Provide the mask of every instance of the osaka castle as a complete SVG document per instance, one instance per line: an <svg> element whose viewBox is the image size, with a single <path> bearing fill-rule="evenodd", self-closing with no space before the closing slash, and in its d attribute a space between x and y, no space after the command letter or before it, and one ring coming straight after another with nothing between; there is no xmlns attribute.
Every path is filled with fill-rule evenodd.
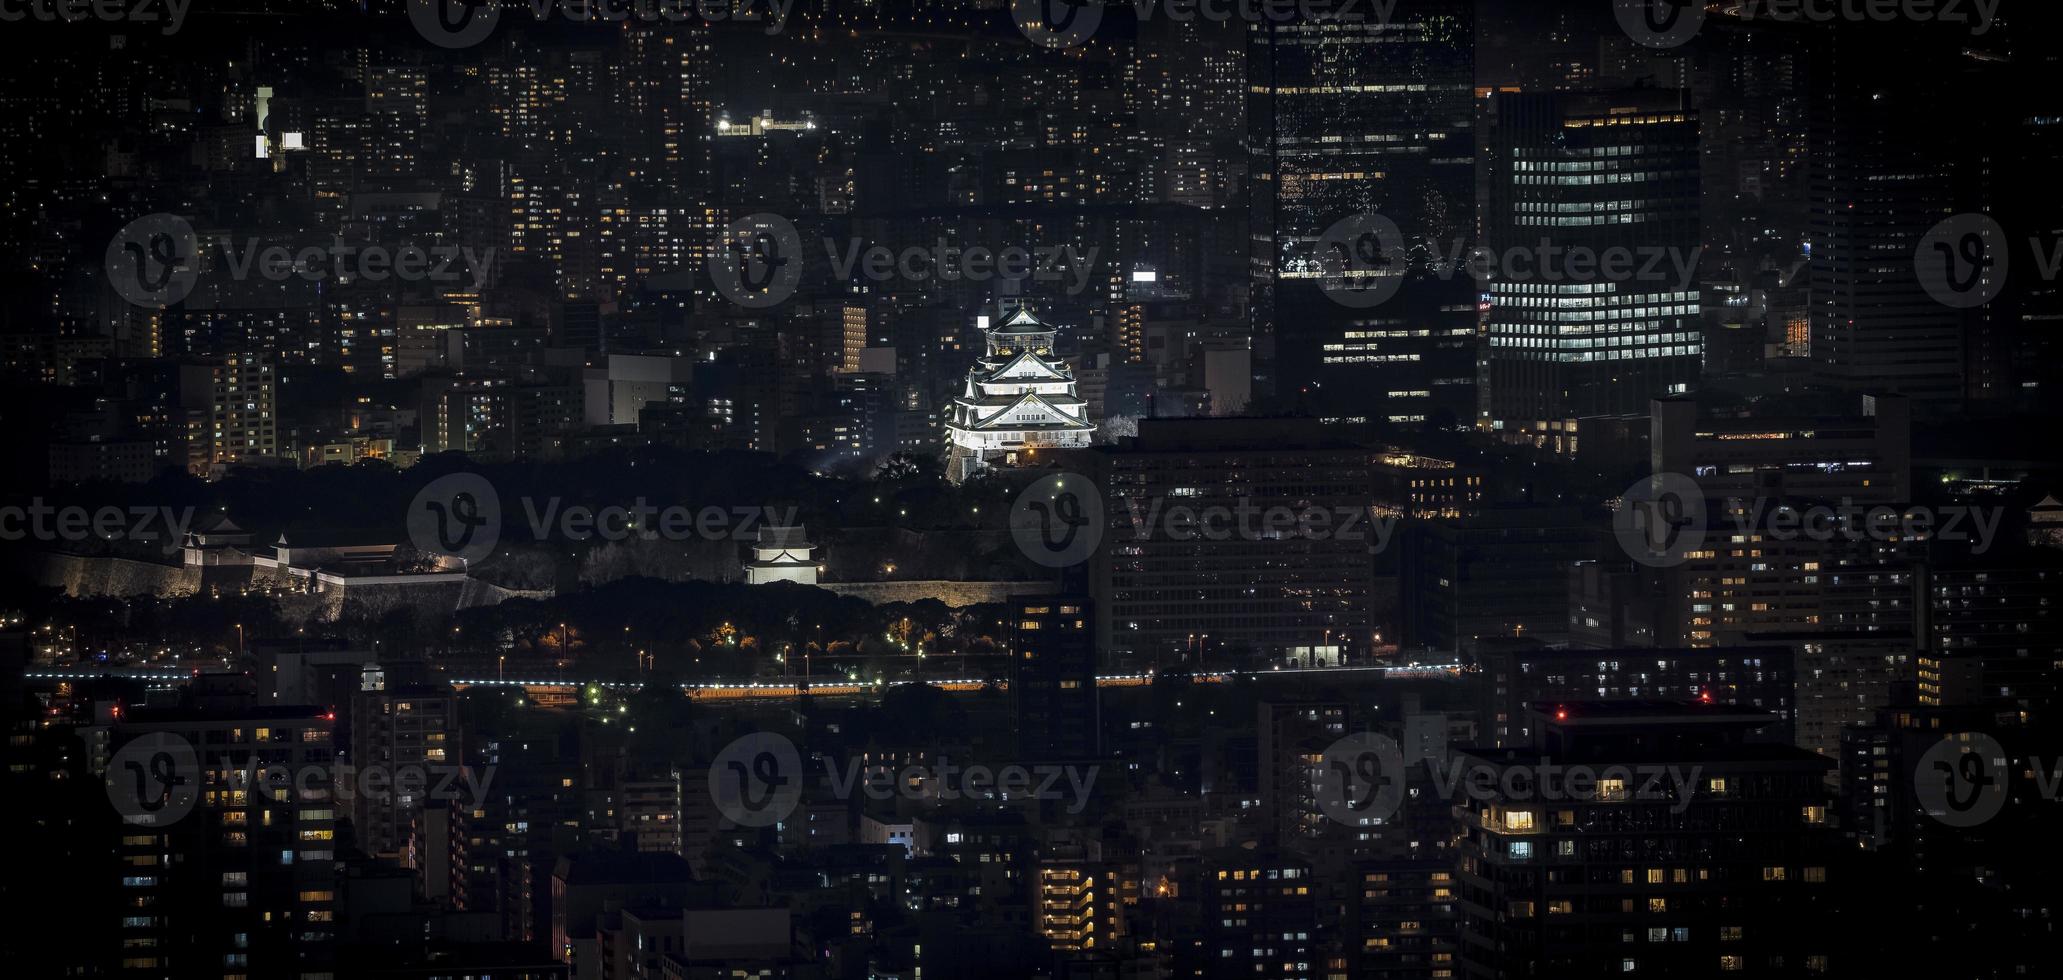
<svg viewBox="0 0 2063 980"><path fill-rule="evenodd" d="M986 354L970 369L961 392L953 399L946 421L948 451L945 468L948 480L958 483L991 465L1018 466L1041 449L1087 447L1095 430L1068 364L1052 354L1057 328L1046 324L1021 305L998 325L981 327L986 337Z"/></svg>

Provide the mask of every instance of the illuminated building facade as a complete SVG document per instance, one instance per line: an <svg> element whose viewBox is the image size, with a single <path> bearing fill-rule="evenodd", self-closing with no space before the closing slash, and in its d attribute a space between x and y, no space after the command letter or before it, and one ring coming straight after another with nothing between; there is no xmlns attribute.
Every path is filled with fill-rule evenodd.
<svg viewBox="0 0 2063 980"><path fill-rule="evenodd" d="M946 425L949 444L946 469L948 479L959 483L990 465L1018 465L1041 448L1087 448L1095 430L1069 364L1054 355L1053 347L1058 328L1039 321L1029 308L1020 307L1000 324L990 328L982 318L987 351L970 370L962 389L949 407Z"/></svg>
<svg viewBox="0 0 2063 980"><path fill-rule="evenodd" d="M1401 0L1385 17L1350 23L1332 17L1264 18L1250 29L1247 46L1251 301L1256 396L1333 418L1385 417L1403 423L1439 417L1465 421L1474 413L1477 289L1467 274L1433 275L1434 259L1475 238L1473 4L1464 0ZM1331 300L1322 266L1330 256L1325 233L1345 219L1378 214L1397 225L1408 254L1403 266L1379 271L1406 277L1399 291L1382 304L1358 309Z"/></svg>
<svg viewBox="0 0 2063 980"><path fill-rule="evenodd" d="M1698 118L1677 92L1637 90L1608 94L1499 94L1490 174L1488 244L1494 257L1489 285L1486 420L1507 438L1565 453L1576 452L1575 418L1642 412L1651 397L1688 392L1699 376L1703 347L1695 261L1700 253ZM1604 255L1627 255L1615 270L1600 260ZM1592 255L1596 267L1578 265L1577 254Z"/></svg>

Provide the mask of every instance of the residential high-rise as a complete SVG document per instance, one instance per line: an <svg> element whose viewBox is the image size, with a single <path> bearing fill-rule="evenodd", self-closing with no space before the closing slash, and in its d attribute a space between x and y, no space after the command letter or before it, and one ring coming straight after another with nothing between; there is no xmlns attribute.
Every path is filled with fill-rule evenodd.
<svg viewBox="0 0 2063 980"><path fill-rule="evenodd" d="M1489 797L1459 801L1454 811L1464 837L1459 865L1462 976L1477 978L1723 975L1728 972L1807 977L1828 970L1834 932L1797 926L1828 908L1840 840L1830 819L1825 777L1832 761L1791 746L1750 743L1747 735L1775 719L1759 711L1691 701L1570 701L1537 705L1530 747L1462 754L1464 764L1495 777L1477 780ZM1555 779L1507 781L1511 769ZM1589 780L1570 780L1575 766L1587 767Z"/></svg>
<svg viewBox="0 0 2063 980"><path fill-rule="evenodd" d="M236 353L208 363L183 366L180 383L182 405L188 410L188 468L197 475L207 476L237 463L267 460L279 456L276 371L269 357Z"/></svg>
<svg viewBox="0 0 2063 980"><path fill-rule="evenodd" d="M1233 976L1287 980L1306 980L1326 974L1319 953L1316 879L1308 864L1270 847L1252 849L1227 848L1207 856L1202 864L1202 943L1196 952L1202 960L1200 976ZM1184 971L1177 956L1178 975L1192 975Z"/></svg>
<svg viewBox="0 0 2063 980"><path fill-rule="evenodd" d="M321 976L332 970L337 910L332 718L326 708L262 706L245 697L195 701L178 708L134 708L113 727L111 784L162 772L195 780L193 811L173 819L123 823L114 844L121 866L119 922L107 923L121 951L116 975L146 977L177 975ZM138 756L147 739L189 746L199 770L186 773L158 764L160 755Z"/></svg>
<svg viewBox="0 0 2063 980"><path fill-rule="evenodd" d="M1698 118L1681 92L1647 89L1605 94L1499 94L1489 173L1486 245L1491 249L1485 420L1509 439L1573 454L1576 418L1639 412L1656 396L1687 392L1698 377L1702 350L1699 290L1694 277L1700 252Z"/></svg>
<svg viewBox="0 0 2063 980"><path fill-rule="evenodd" d="M348 800L358 847L369 855L395 857L407 851L409 829L426 804L431 788L439 785L445 773L456 773L461 760L454 694L447 688L421 684L385 684L385 672L368 670L352 704L349 763L361 770L375 768L394 775L395 790L390 793L352 793ZM411 773L406 786L401 780L402 773Z"/></svg>
<svg viewBox="0 0 2063 980"><path fill-rule="evenodd" d="M1013 601L1010 611L1014 635L1009 650L1012 663L1010 690L1014 710L1019 754L1027 760L1081 759L1097 756L1101 746L1096 653L1088 599L1078 595L1055 595Z"/></svg>
<svg viewBox="0 0 2063 980"><path fill-rule="evenodd" d="M1469 420L1475 407L1476 284L1463 272L1434 275L1435 259L1461 250L1474 239L1474 4L1468 0L1404 0L1358 20L1327 16L1265 17L1250 26L1247 47L1247 142L1250 189L1251 316L1256 398L1334 418L1450 419L1449 425ZM1403 240L1379 245L1402 250L1403 262L1376 271L1405 278L1400 290L1379 305L1360 307L1333 302L1325 269L1336 247L1358 247L1359 241L1328 241L1328 234L1375 215L1394 223Z"/></svg>

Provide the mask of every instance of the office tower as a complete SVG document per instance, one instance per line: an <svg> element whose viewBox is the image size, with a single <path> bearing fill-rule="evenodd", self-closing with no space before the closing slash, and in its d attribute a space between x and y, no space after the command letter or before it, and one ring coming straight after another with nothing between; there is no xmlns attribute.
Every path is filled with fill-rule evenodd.
<svg viewBox="0 0 2063 980"><path fill-rule="evenodd" d="M1255 396L1264 403L1308 410L1329 418L1468 421L1474 414L1477 289L1465 272L1435 270L1436 260L1474 241L1474 4L1465 0L1401 0L1386 18L1266 17L1250 26L1247 47L1251 294ZM1376 214L1395 224L1403 241L1380 243L1400 251L1378 274L1402 278L1402 288L1380 305L1358 307L1334 302L1327 291L1358 287L1341 279L1336 249L1362 243L1324 240L1343 221Z"/></svg>
<svg viewBox="0 0 2063 980"><path fill-rule="evenodd" d="M1909 399L1895 395L1848 396L1854 412L1813 411L1719 415L1702 411L1693 398L1655 399L1650 406L1652 472L1691 476L1706 496L1776 497L1786 496L1868 504L1901 504L1911 501L1911 412Z"/></svg>
<svg viewBox="0 0 2063 980"><path fill-rule="evenodd" d="M1014 624L1010 652L1012 667L1010 686L1020 758L1027 760L1085 759L1100 755L1101 739L1096 653L1087 597L1078 595L1055 595L1013 601L1009 620Z"/></svg>
<svg viewBox="0 0 2063 980"><path fill-rule="evenodd" d="M146 738L185 743L198 761L199 772L178 773L196 781L193 811L168 822L123 823L114 842L120 864L120 922L110 922L120 950L118 976L198 975L321 976L331 970L337 902L332 717L324 708L259 706L244 696L192 700L178 708L131 708L113 729L114 781L144 777L125 769L124 750ZM152 773L155 757L134 759Z"/></svg>
<svg viewBox="0 0 2063 980"><path fill-rule="evenodd" d="M1403 634L1399 641L1408 649L1450 653L1471 651L1489 638L1533 638L1552 643L1566 639L1569 629L1569 567L1592 554L1596 538L1573 507L1510 507L1489 509L1457 519L1413 522L1400 528L1399 584Z"/></svg>
<svg viewBox="0 0 2063 980"><path fill-rule="evenodd" d="M1794 651L1785 645L1689 649L1565 650L1518 642L1487 646L1477 654L1484 676L1478 719L1482 745L1501 748L1526 746L1532 741L1530 703L1564 700L1621 700L1672 699L1730 705L1769 713L1769 724L1755 736L1763 740L1789 742L1792 736L1798 676Z"/></svg>
<svg viewBox="0 0 2063 980"><path fill-rule="evenodd" d="M1226 419L1140 420L1137 436L1094 450L1091 458L1107 524L1090 569L1098 645L1116 666L1206 670L1272 663L1335 664L1369 647L1373 559L1380 531L1368 515L1368 454L1362 449L1332 440L1315 420L1296 422Z"/></svg>
<svg viewBox="0 0 2063 980"><path fill-rule="evenodd" d="M369 855L395 857L406 851L411 826L428 801L433 788L442 786L445 796L459 781L444 782L446 775L456 773L462 757L458 743L455 697L448 688L424 684L386 684L384 672L368 670L351 703L350 751L345 760L360 770L375 769L391 774L395 789L388 793L355 793L348 798L358 847ZM406 789L401 776L410 772Z"/></svg>
<svg viewBox="0 0 2063 980"><path fill-rule="evenodd" d="M219 475L221 469L244 461L257 462L277 457L279 447L277 422L275 370L270 358L238 353L211 363L183 365L180 377L181 404L188 410L188 469L198 476Z"/></svg>
<svg viewBox="0 0 2063 980"><path fill-rule="evenodd" d="M1020 306L992 326L987 315L978 318L987 353L972 366L960 391L954 396L946 422L949 446L946 458L946 477L957 483L990 466L1028 464L1039 451L1087 447L1096 429L1077 390L1072 368L1053 350L1058 328L1041 322L1028 307Z"/></svg>
<svg viewBox="0 0 2063 980"><path fill-rule="evenodd" d="M1887 43L1887 38L1849 27L1824 36L1814 58L1808 156L1811 355L1816 379L1843 390L1901 393L1925 407L1959 404L1965 391L1963 311L1938 303L1915 272L1923 238L1936 223L1958 211L1953 132L1964 107L1951 96L1945 76L1955 72L1915 73L1910 64L1947 55Z"/></svg>
<svg viewBox="0 0 2063 980"><path fill-rule="evenodd" d="M1697 113L1687 108L1681 91L1633 90L1604 94L1498 94L1485 236L1492 253L1486 367L1488 422L1510 440L1574 453L1574 419L1644 411L1651 397L1688 391L1698 376L1702 348L1699 293L1695 275L1700 246ZM1602 260L1609 255L1626 255L1616 270Z"/></svg>
<svg viewBox="0 0 2063 980"><path fill-rule="evenodd" d="M1823 781L1831 762L1792 746L1749 743L1747 736L1775 719L1750 709L1688 701L1570 702L1533 705L1533 737L1528 747L1460 754L1466 765L1494 775L1483 795L1457 803L1455 814L1464 838L1459 866L1462 976L1476 978L1722 975L1735 970L1764 975L1807 976L1830 969L1831 932L1797 927L1801 921L1826 911L1833 898L1830 870L1839 846ZM1505 780L1508 769L1538 770L1548 762L1561 779L1581 765L1590 775L1588 787Z"/></svg>

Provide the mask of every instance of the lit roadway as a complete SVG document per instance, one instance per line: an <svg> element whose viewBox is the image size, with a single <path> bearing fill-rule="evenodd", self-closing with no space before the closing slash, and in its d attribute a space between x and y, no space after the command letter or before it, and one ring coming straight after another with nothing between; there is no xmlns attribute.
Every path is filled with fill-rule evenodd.
<svg viewBox="0 0 2063 980"><path fill-rule="evenodd" d="M815 696L830 697L858 695L887 686L886 682L853 680L839 674L802 685L796 679L734 683L700 682L680 685L692 700L708 701ZM1428 679L1457 677L1462 668L1457 664L1394 666L1345 666L1183 674L1195 683L1222 683L1238 675L1257 681L1290 678L1303 679L1339 675L1371 675L1377 679ZM191 679L196 672L189 669L117 668L99 671L73 670L26 671L24 677L29 680L77 681L108 677L142 681L166 688ZM636 689L644 686L637 682L576 680L561 677L552 679L453 678L449 682L456 690L472 687L576 691L591 687L602 689ZM989 686L1007 690L1008 682L973 679L896 680L895 684L922 683L952 692L973 692ZM1144 687L1154 682L1152 673L1099 675L1098 687Z"/></svg>

